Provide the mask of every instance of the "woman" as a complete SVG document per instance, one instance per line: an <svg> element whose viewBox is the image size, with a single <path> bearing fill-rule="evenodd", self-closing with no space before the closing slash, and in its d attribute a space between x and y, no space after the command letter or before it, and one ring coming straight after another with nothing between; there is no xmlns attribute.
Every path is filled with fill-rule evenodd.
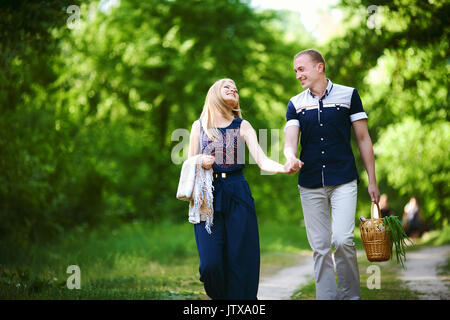
<svg viewBox="0 0 450 320"><path fill-rule="evenodd" d="M208 296L213 299L257 299L259 277L260 259L259 236L254 201L250 189L242 171L245 166L243 152L243 142L245 142L251 154L261 169L268 172L277 173L288 173L286 167L268 158L258 144L256 132L248 121L242 119L237 88L233 80L229 79L222 79L215 82L208 91L200 119L194 122L191 131L189 150L189 157L201 154L200 161L205 169L213 168L214 220L210 235L205 229L205 221L194 225L197 247L200 259L199 271L201 280Z"/></svg>
<svg viewBox="0 0 450 320"><path fill-rule="evenodd" d="M419 206L416 197L411 197L409 202L405 205L404 209L403 222L404 228L407 236L414 238L418 238L422 236L423 230L423 226L424 222L423 215L422 211Z"/></svg>

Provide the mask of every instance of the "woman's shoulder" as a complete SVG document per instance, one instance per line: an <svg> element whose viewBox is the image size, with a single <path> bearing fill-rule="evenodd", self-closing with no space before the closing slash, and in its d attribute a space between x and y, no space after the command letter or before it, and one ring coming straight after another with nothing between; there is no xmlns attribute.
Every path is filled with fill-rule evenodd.
<svg viewBox="0 0 450 320"><path fill-rule="evenodd" d="M192 124L191 131L192 132L196 133L196 134L200 132L201 123L200 119L195 120Z"/></svg>
<svg viewBox="0 0 450 320"><path fill-rule="evenodd" d="M192 124L192 129L195 129L200 127L200 119L195 120Z"/></svg>
<svg viewBox="0 0 450 320"><path fill-rule="evenodd" d="M251 127L251 125L249 121L245 119L241 118L238 118L241 125L241 127L247 128Z"/></svg>
<svg viewBox="0 0 450 320"><path fill-rule="evenodd" d="M252 126L249 121L248 121L244 119L240 118L241 119L240 128L241 136L246 136L247 134L253 130L254 130Z"/></svg>

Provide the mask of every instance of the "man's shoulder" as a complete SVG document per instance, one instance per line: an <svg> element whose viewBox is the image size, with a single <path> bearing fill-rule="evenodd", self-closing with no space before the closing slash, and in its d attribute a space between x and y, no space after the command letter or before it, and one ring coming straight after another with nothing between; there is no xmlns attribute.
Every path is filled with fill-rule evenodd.
<svg viewBox="0 0 450 320"><path fill-rule="evenodd" d="M336 90L334 91L341 92L348 92L352 93L355 88L353 87L343 85L339 84L333 83L333 87L331 91Z"/></svg>
<svg viewBox="0 0 450 320"><path fill-rule="evenodd" d="M290 98L289 102L293 105L296 109L303 105L307 104L308 98L308 94L307 96L308 90L309 89L307 89Z"/></svg>
<svg viewBox="0 0 450 320"><path fill-rule="evenodd" d="M349 105L353 95L355 88L338 84L333 83L333 86L329 94L328 99L330 99L337 102L341 102L346 103Z"/></svg>
<svg viewBox="0 0 450 320"><path fill-rule="evenodd" d="M306 95L308 91L308 89L305 90L290 98L291 103L292 101L296 101L300 99L300 98L304 98Z"/></svg>

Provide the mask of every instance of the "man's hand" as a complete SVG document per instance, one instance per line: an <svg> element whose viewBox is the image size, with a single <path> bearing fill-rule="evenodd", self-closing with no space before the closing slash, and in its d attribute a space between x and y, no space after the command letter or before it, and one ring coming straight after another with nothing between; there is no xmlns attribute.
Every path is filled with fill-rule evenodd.
<svg viewBox="0 0 450 320"><path fill-rule="evenodd" d="M284 166L288 174L291 174L296 172L300 170L304 163L300 160L296 158L292 157L294 158L289 158L286 162Z"/></svg>
<svg viewBox="0 0 450 320"><path fill-rule="evenodd" d="M376 203L378 204L380 200L380 193L376 184L372 183L373 184L369 184L368 188L368 192L371 198L371 201Z"/></svg>

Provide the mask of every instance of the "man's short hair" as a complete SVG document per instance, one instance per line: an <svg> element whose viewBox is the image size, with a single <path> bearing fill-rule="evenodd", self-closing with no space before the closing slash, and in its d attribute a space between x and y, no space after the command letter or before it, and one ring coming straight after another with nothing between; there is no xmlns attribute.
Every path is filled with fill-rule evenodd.
<svg viewBox="0 0 450 320"><path fill-rule="evenodd" d="M321 53L318 51L314 49L307 49L298 53L294 56L294 60L298 58L299 56L307 54L308 55L309 55L313 62L318 63L323 63L323 70L325 74L325 61Z"/></svg>

